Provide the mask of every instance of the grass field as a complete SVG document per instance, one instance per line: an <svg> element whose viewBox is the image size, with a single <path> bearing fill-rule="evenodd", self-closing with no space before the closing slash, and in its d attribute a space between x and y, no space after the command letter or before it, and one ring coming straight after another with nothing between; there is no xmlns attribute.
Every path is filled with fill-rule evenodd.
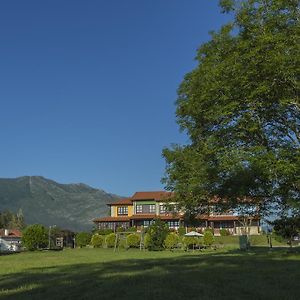
<svg viewBox="0 0 300 300"><path fill-rule="evenodd" d="M265 248L256 248L246 253L235 249L201 252L167 252L141 252L137 250L121 251L115 253L110 249L86 249L66 250L58 252L30 252L4 256L0 256L0 299L43 299L130 299L134 300L145 299L257 299L300 299L300 251L290 253L288 249L275 249L270 252Z"/></svg>

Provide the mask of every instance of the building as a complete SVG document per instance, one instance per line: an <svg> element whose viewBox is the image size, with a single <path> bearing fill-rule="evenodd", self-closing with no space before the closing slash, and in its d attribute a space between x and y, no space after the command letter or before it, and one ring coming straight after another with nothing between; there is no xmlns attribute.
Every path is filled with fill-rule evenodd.
<svg viewBox="0 0 300 300"><path fill-rule="evenodd" d="M173 193L164 191L158 191L156 192L137 192L130 198L125 198L113 203L108 204L110 207L110 216L94 219L93 221L99 229L109 228L115 231L119 227L127 228L132 227L137 227L138 229L149 226L153 221L155 219L160 219L168 224L169 228L176 230L181 226L188 227L190 226L184 220L184 213L176 211L170 212L166 204L172 204L172 197ZM238 235L242 234L242 226L239 216L227 212L223 214L211 213L208 215L202 215L197 218L195 226L201 232L207 228L212 228L217 236L219 234L221 229L225 229L234 235ZM251 221L251 225L249 228L250 234L259 234L261 230L259 217Z"/></svg>
<svg viewBox="0 0 300 300"><path fill-rule="evenodd" d="M21 245L21 241L22 235L21 231L20 231L16 229L0 229L0 251L17 251L20 249Z"/></svg>

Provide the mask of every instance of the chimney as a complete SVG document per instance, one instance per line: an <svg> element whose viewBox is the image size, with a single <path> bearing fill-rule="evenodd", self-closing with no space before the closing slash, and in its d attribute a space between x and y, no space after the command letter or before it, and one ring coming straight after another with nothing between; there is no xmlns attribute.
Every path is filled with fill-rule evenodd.
<svg viewBox="0 0 300 300"><path fill-rule="evenodd" d="M4 235L7 236L9 236L9 230L7 229L4 230Z"/></svg>

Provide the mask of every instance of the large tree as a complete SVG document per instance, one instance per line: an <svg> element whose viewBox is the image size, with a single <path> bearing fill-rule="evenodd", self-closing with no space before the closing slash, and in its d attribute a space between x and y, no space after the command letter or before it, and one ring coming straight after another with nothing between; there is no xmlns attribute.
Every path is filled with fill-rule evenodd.
<svg viewBox="0 0 300 300"><path fill-rule="evenodd" d="M300 60L299 45L299 2L295 0L256 0L240 1L224 0L219 2L223 12L233 14L233 22L222 27L219 32L213 32L210 40L199 48L197 55L198 66L186 75L178 90L177 111L177 120L182 130L187 132L191 143L182 146L176 145L162 151L167 163L166 175L163 180L167 189L175 191L181 204L191 213L206 208L213 197L227 200L219 203L232 208L249 204L248 198L259 207L260 213L266 215L273 209L278 209L282 212L293 210L299 213L300 193L300 114L299 91Z"/></svg>

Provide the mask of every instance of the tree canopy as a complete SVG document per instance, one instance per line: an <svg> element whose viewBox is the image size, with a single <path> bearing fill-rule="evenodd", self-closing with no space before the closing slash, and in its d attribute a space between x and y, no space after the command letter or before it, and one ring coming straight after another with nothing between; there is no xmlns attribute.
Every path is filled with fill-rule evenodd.
<svg viewBox="0 0 300 300"><path fill-rule="evenodd" d="M211 33L211 39L199 47L196 58L198 66L186 75L178 90L176 117L182 131L186 131L190 139L190 143L186 145L175 145L162 151L166 161L166 174L163 180L169 190L175 191L181 204L191 211L206 207L213 197L226 198L226 206L233 207L249 202L240 200L251 198L251 203L255 203L262 214L267 215L272 209L278 209L282 212L293 210L299 213L300 203L300 132L299 69L300 65L299 44L299 2L295 0L254 0L240 1L224 0L219 2L223 12L233 14L233 21L223 26L220 31Z"/></svg>

